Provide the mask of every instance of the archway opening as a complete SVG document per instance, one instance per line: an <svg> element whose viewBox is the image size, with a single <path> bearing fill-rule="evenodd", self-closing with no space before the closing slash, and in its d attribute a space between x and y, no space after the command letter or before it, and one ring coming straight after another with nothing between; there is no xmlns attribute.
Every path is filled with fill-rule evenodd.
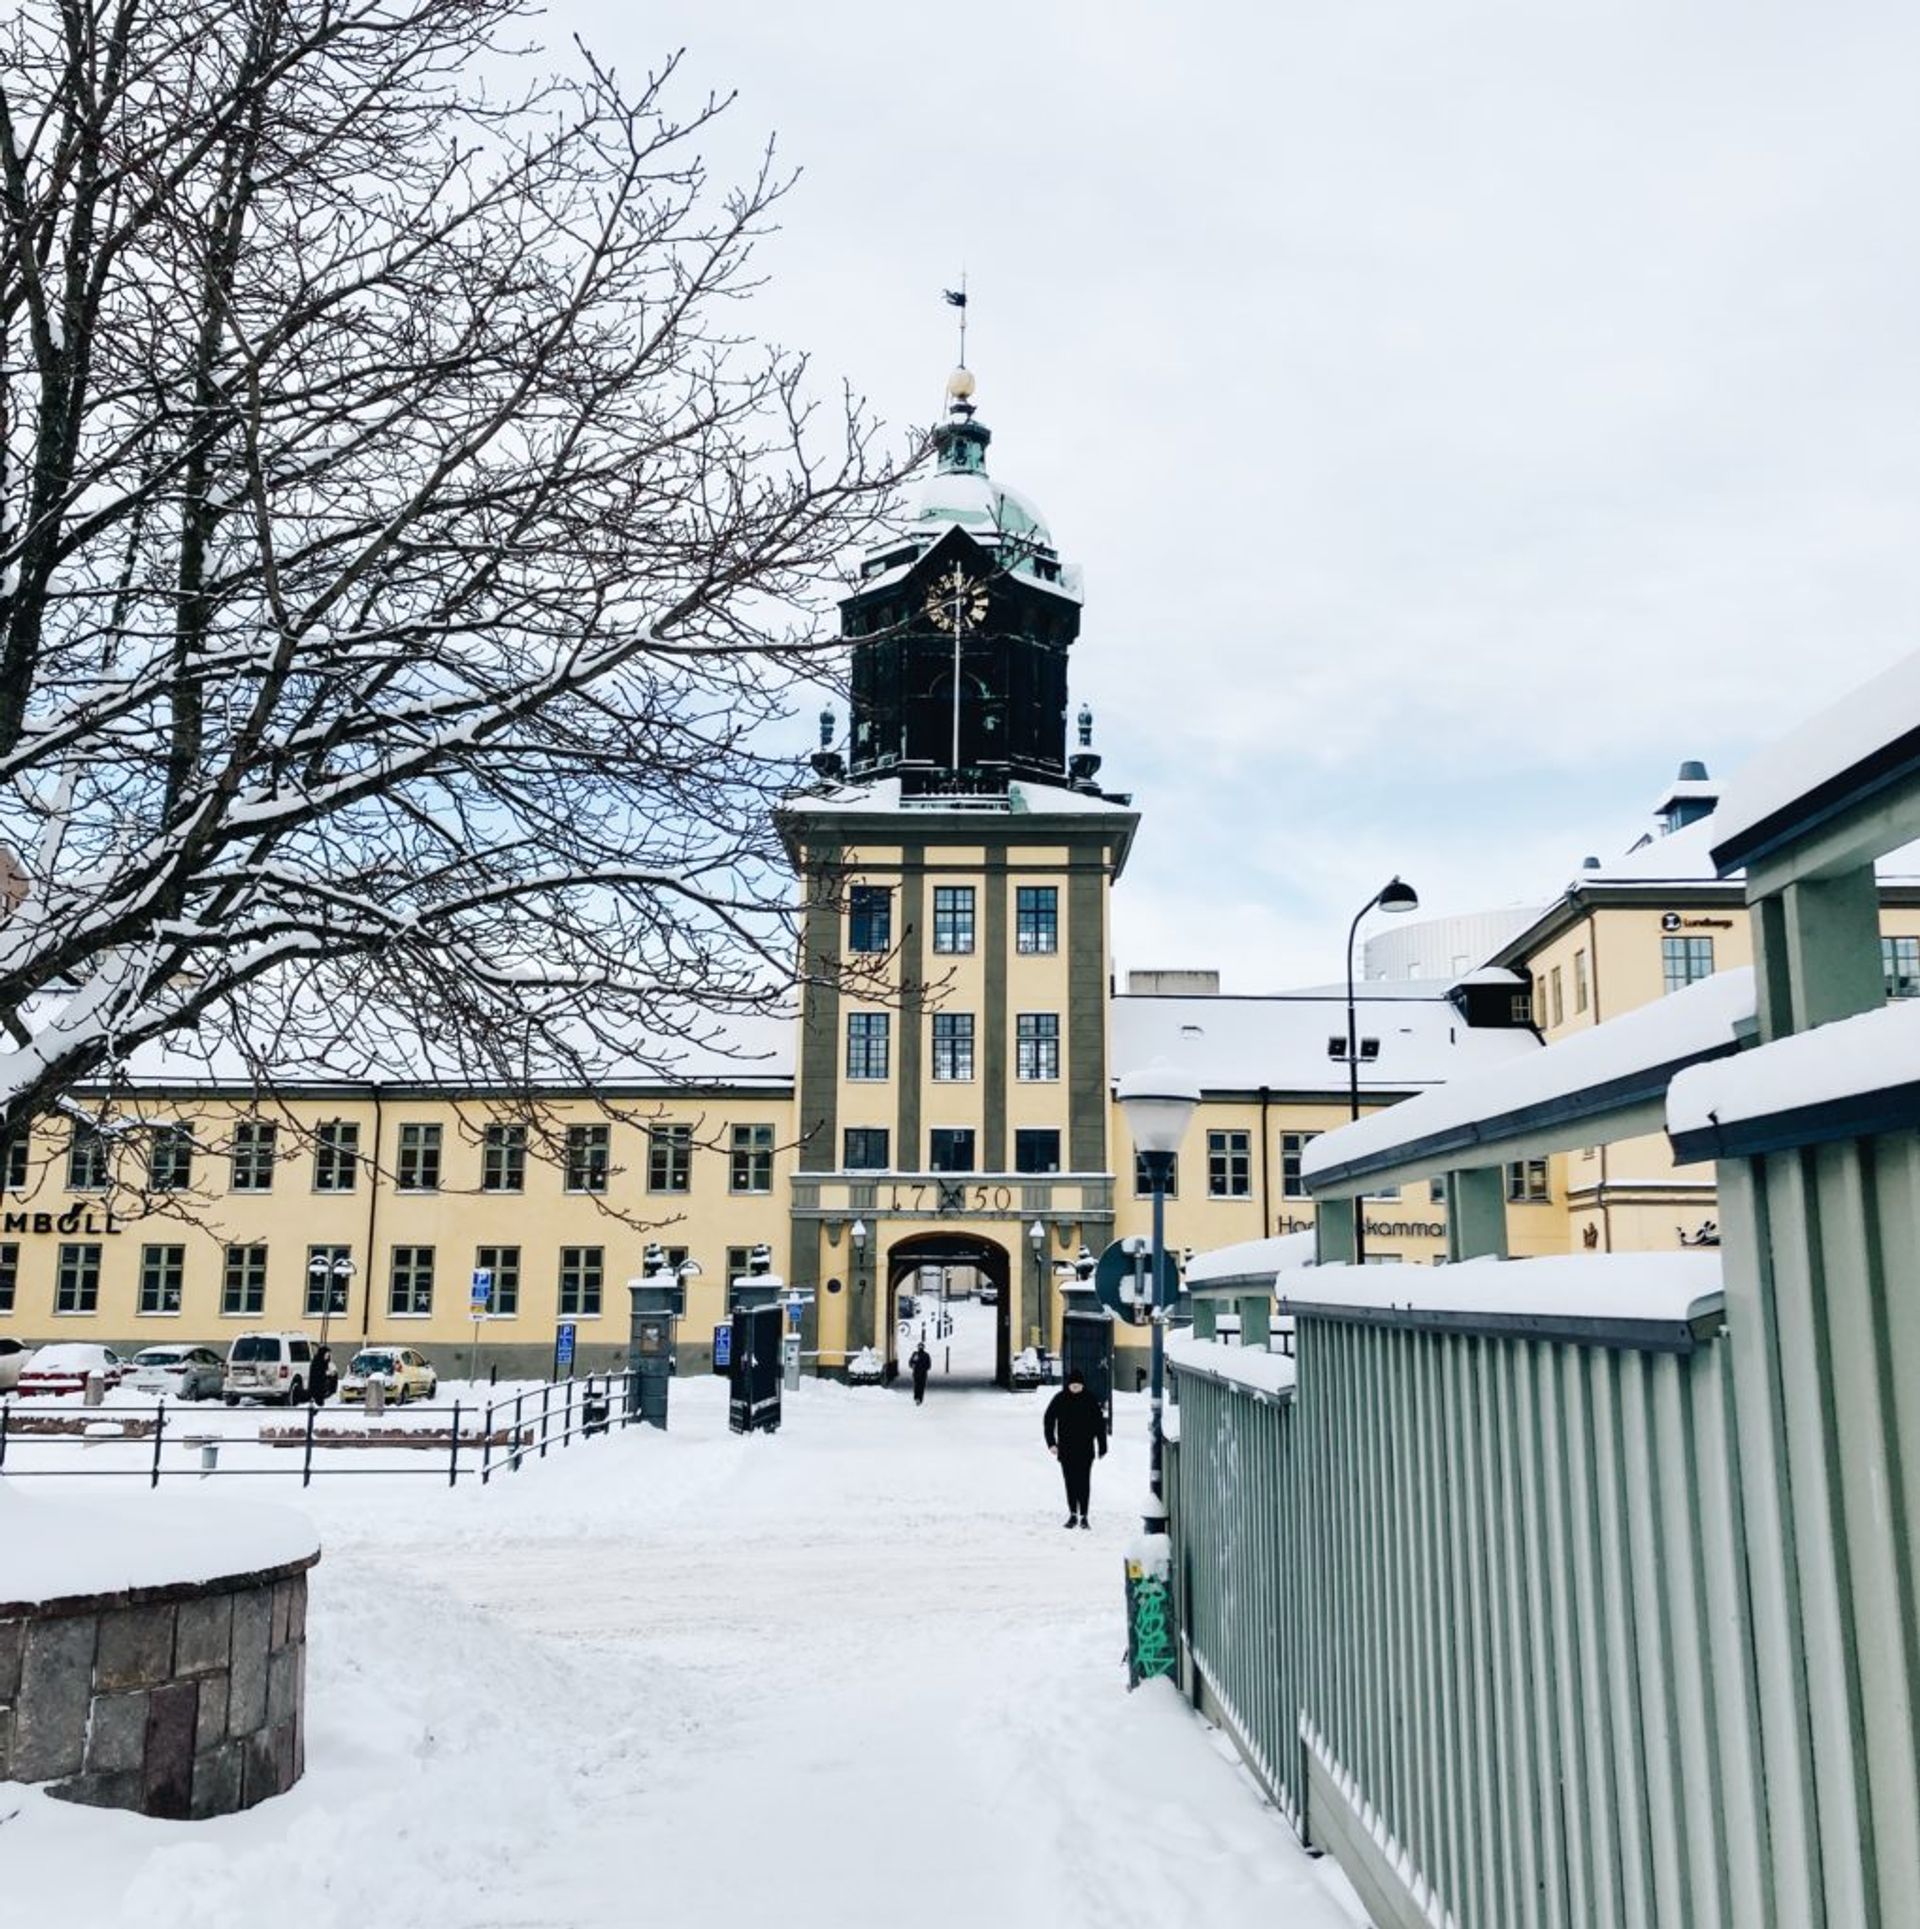
<svg viewBox="0 0 1920 1929"><path fill-rule="evenodd" d="M945 1384L1010 1386L1012 1352L1012 1280L1009 1253L995 1242L969 1234L932 1233L903 1239L888 1250L885 1319L888 1379L894 1379L923 1335L938 1379Z"/></svg>

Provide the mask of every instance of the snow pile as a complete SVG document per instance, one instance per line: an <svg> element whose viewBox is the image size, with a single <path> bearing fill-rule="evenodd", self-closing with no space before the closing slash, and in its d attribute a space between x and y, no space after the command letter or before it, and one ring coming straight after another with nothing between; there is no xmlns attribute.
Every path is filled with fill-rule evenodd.
<svg viewBox="0 0 1920 1929"><path fill-rule="evenodd" d="M1540 1051L1492 1069L1466 1075L1433 1092L1422 1093L1384 1111L1321 1134L1304 1149L1301 1168L1307 1178L1412 1147L1434 1137L1467 1131L1469 1143L1479 1141L1475 1127L1714 1053L1730 1054L1737 1048L1739 1029L1755 1015L1754 976L1749 966L1718 973L1603 1024L1577 1032Z"/></svg>
<svg viewBox="0 0 1920 1929"><path fill-rule="evenodd" d="M1668 1090L1668 1130L1677 1135L1920 1083L1920 1001L1899 1001L1882 1008L1785 1037L1729 1060L1697 1066L1679 1074Z"/></svg>
<svg viewBox="0 0 1920 1929"><path fill-rule="evenodd" d="M256 1503L211 1504L207 1501L148 1494L114 1500L32 1496L0 1477L0 1603L44 1602L140 1587L171 1586L257 1572L305 1559L318 1551L319 1541L312 1522L294 1510Z"/></svg>
<svg viewBox="0 0 1920 1929"><path fill-rule="evenodd" d="M1267 1395L1290 1394L1295 1382L1294 1361L1289 1357L1262 1349L1193 1338L1192 1334L1170 1333L1166 1342L1166 1358L1179 1368L1200 1373Z"/></svg>
<svg viewBox="0 0 1920 1929"><path fill-rule="evenodd" d="M1275 1285L1280 1308L1297 1311L1319 1306L1425 1313L1687 1322L1713 1311L1721 1296L1721 1266L1717 1252L1582 1254L1509 1259L1479 1258L1439 1267L1323 1265L1279 1277Z"/></svg>

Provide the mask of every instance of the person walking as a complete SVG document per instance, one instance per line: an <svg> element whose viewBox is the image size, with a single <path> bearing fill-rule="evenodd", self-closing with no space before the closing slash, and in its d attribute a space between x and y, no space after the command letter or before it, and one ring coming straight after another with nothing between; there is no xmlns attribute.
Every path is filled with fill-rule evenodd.
<svg viewBox="0 0 1920 1929"><path fill-rule="evenodd" d="M316 1406L323 1405L331 1394L333 1377L331 1348L321 1343L313 1349L309 1365L307 1392L310 1402Z"/></svg>
<svg viewBox="0 0 1920 1929"><path fill-rule="evenodd" d="M909 1359L914 1402L917 1406L923 1404L932 1363L931 1357L926 1348L924 1336Z"/></svg>
<svg viewBox="0 0 1920 1929"><path fill-rule="evenodd" d="M1063 1390L1055 1395L1042 1416L1046 1445L1060 1463L1069 1507L1065 1528L1087 1528L1091 1471L1094 1459L1107 1453L1107 1430L1105 1414L1099 1401L1088 1390L1084 1374L1077 1368L1069 1371Z"/></svg>

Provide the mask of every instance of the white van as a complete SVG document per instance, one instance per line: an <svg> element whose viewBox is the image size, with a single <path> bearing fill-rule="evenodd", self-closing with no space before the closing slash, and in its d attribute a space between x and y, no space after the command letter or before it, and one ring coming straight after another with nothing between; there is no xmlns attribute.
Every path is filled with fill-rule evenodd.
<svg viewBox="0 0 1920 1929"><path fill-rule="evenodd" d="M304 1333L259 1333L240 1334L231 1342L221 1389L226 1406L235 1406L243 1397L294 1405L306 1397L313 1345Z"/></svg>

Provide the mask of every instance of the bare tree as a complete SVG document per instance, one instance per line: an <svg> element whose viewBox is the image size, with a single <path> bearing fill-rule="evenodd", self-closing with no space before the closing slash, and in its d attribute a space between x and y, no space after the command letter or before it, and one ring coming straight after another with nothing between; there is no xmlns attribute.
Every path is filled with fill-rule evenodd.
<svg viewBox="0 0 1920 1929"><path fill-rule="evenodd" d="M767 806L791 777L764 730L827 645L811 621L824 564L863 534L896 480L852 398L815 408L803 359L755 345L738 324L756 241L787 186L768 160L743 188L717 193L697 150L722 101L672 111L673 62L631 89L588 55L515 95L493 93L527 9L515 0L29 0L0 32L0 826L18 859L20 897L0 919L0 1131L19 1125L156 1038L266 1071L269 1057L419 1054L450 1075L502 1084L591 1073L608 1053L663 1069L718 1016L765 1008L794 966Z"/></svg>

